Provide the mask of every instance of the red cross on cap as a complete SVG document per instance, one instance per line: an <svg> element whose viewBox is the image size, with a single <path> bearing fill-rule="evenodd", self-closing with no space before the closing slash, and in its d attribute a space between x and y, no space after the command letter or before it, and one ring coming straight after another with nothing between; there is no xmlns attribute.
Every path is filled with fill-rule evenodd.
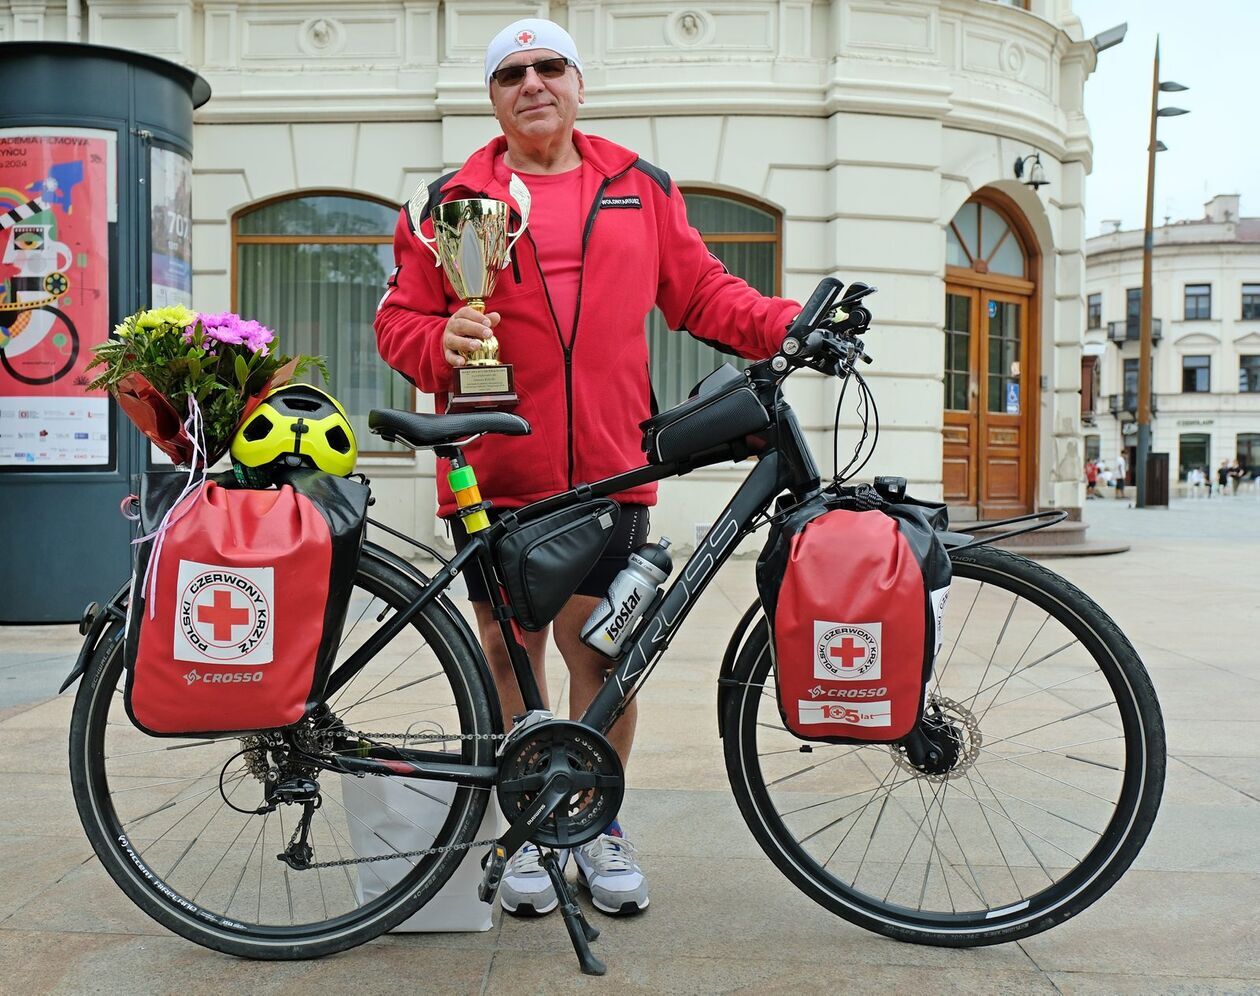
<svg viewBox="0 0 1260 996"><path fill-rule="evenodd" d="M526 30L521 30L514 38L521 47L532 43L536 37L532 31Z"/></svg>

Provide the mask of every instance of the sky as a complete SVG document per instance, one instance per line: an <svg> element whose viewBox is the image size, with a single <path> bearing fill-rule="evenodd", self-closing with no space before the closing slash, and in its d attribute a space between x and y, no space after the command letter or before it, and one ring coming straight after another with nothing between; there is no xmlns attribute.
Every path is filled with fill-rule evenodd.
<svg viewBox="0 0 1260 996"><path fill-rule="evenodd" d="M1160 77L1191 87L1187 92L1161 94L1160 105L1184 107L1191 114L1158 119L1158 136L1169 148L1157 157L1153 224L1203 217L1203 205L1217 193L1240 193L1242 216L1260 216L1260 128L1250 113L1255 110L1260 68L1260 1L1246 0L1072 0L1087 38L1127 20L1128 32L1123 43L1099 54L1097 67L1085 85L1085 105L1094 145L1093 169L1086 188L1086 233L1089 238L1111 228L1102 221L1119 218L1124 229L1140 228L1144 222L1152 60L1157 32L1160 38Z"/></svg>

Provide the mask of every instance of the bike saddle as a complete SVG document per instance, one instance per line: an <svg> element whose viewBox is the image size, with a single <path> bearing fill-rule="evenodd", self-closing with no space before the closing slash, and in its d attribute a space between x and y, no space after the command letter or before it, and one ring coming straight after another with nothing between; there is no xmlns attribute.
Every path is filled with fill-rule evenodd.
<svg viewBox="0 0 1260 996"><path fill-rule="evenodd" d="M433 414L384 409L370 411L368 419L369 430L389 441L399 439L417 448L448 445L469 437L482 434L529 435L532 428L524 418L510 413L492 412L461 414Z"/></svg>

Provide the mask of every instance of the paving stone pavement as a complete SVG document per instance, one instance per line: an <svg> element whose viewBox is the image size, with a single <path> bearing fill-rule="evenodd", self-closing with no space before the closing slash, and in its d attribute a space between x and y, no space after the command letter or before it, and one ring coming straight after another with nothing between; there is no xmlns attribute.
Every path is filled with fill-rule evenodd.
<svg viewBox="0 0 1260 996"><path fill-rule="evenodd" d="M1170 509L1135 510L1113 500L1087 503L1091 534L1132 543L1127 554L1048 563L1096 598L1128 633L1151 671L1167 724L1170 758L1162 809L1146 848L1123 879L1091 909L1050 931L1017 943L963 951L897 944L837 919L797 891L762 855L730 797L716 724L714 682L725 636L754 596L751 560L731 561L642 693L640 730L623 813L652 882L652 906L640 917L616 921L591 913L604 935L594 947L610 966L603 980L580 976L559 918L523 922L495 915L495 929L483 934L393 935L329 959L299 963L250 963L208 951L167 932L136 909L104 874L80 828L69 789L65 746L71 694L54 697L78 646L74 626L0 627L0 910L0 993L396 992L404 987L439 993L562 992L794 992L804 989L1011 993L1260 993L1260 532L1260 500L1242 495L1209 501L1175 500ZM564 698L564 674L551 653L550 686Z"/></svg>

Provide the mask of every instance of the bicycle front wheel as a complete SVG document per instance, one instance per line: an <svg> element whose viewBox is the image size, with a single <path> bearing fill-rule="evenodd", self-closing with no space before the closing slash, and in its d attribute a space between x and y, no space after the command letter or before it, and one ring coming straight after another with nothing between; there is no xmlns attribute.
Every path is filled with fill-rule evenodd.
<svg viewBox="0 0 1260 996"><path fill-rule="evenodd" d="M958 755L948 772L927 775L892 745L803 744L784 729L778 711L767 624L762 619L741 649L723 705L727 773L744 818L761 846L790 880L825 908L865 928L903 941L957 947L1005 942L1040 932L1080 912L1104 894L1132 862L1150 831L1161 797L1166 758L1162 718L1149 677L1131 644L1102 610L1079 589L1039 565L1001 549L975 548L952 554L954 578L944 622L945 638L926 700L953 732Z"/></svg>
<svg viewBox="0 0 1260 996"><path fill-rule="evenodd" d="M489 788L412 779L350 776L297 765L275 737L241 736L154 739L135 730L125 713L121 623L105 633L77 692L70 732L70 767L76 806L97 856L118 885L146 913L174 932L207 947L245 957L275 959L313 958L354 947L394 927L430 899L451 875L476 837L489 799ZM396 738L428 734L423 749L447 752L449 764L492 765L499 712L478 649L437 604L430 604L326 704L342 729ZM362 556L336 662L340 664L421 593L416 581L368 547ZM303 806L283 803L263 813L267 780L297 771L317 781L321 804L309 821L310 867L295 868L280 858L295 838ZM328 752L318 729L307 733L306 750ZM424 856L398 856L409 850L451 848ZM363 856L385 857L383 861L361 862Z"/></svg>

